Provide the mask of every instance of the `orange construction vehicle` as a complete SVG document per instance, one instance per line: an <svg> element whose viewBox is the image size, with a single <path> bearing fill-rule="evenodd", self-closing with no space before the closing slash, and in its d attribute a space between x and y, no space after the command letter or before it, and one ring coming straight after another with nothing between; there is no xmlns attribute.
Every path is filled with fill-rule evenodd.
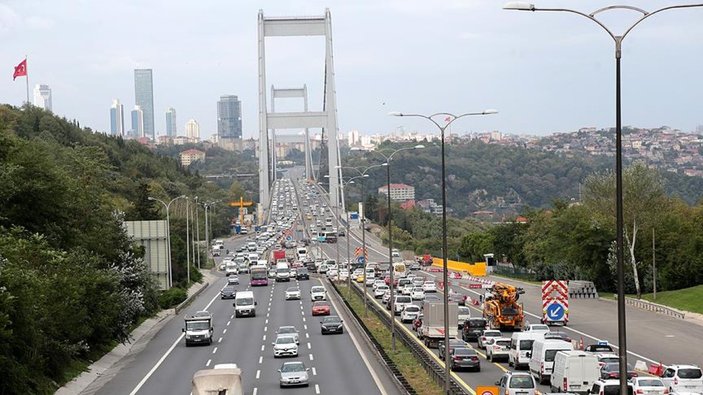
<svg viewBox="0 0 703 395"><path fill-rule="evenodd" d="M524 294L524 290L505 283L495 283L490 290L484 297L483 316L488 322L491 329L508 330L522 330L524 319L523 306L517 302L520 294Z"/></svg>

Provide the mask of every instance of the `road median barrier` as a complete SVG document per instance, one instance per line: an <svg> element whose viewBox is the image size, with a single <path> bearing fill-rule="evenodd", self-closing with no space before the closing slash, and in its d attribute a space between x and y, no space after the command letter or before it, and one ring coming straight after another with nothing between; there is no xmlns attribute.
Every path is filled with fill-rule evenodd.
<svg viewBox="0 0 703 395"><path fill-rule="evenodd" d="M625 297L625 303L628 305L645 310L669 316L680 319L685 319L685 312L680 311L669 307L644 300L635 298ZM617 299L617 293L613 296Z"/></svg>
<svg viewBox="0 0 703 395"><path fill-rule="evenodd" d="M174 308L174 314L178 314L184 309L189 306L192 301L198 296L209 286L209 282L207 282L200 284L202 286L192 294L187 297L184 301L175 307Z"/></svg>

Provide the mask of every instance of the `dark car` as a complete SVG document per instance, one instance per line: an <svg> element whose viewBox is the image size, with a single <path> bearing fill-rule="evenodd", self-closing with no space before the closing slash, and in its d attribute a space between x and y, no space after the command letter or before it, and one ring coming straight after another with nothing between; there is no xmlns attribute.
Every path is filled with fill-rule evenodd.
<svg viewBox="0 0 703 395"><path fill-rule="evenodd" d="M321 334L326 335L324 334L336 333L343 334L343 321L337 316L327 316L320 321L321 325Z"/></svg>
<svg viewBox="0 0 703 395"><path fill-rule="evenodd" d="M455 348L450 350L450 366L451 370L467 369L471 369L475 371L480 371L480 361L477 353L474 349L466 348Z"/></svg>
<svg viewBox="0 0 703 395"><path fill-rule="evenodd" d="M453 349L458 348L470 348L470 347L467 343L462 340L458 339L450 339L449 342L449 348L450 354ZM444 360L444 352L445 350L444 341L440 340L438 343L438 354L440 359Z"/></svg>
<svg viewBox="0 0 703 395"><path fill-rule="evenodd" d="M309 280L309 273L307 268L303 267L300 267L296 269L296 279L299 280Z"/></svg>
<svg viewBox="0 0 703 395"><path fill-rule="evenodd" d="M340 229L337 234L339 238L340 237L345 237L346 234L344 229Z"/></svg>
<svg viewBox="0 0 703 395"><path fill-rule="evenodd" d="M471 318L465 321L462 330L462 339L465 341L477 341L482 332L487 328L487 321L483 318L476 318Z"/></svg>
<svg viewBox="0 0 703 395"><path fill-rule="evenodd" d="M554 332L549 332L544 334L544 339L549 339L562 340L567 342L571 342L572 340L566 333L558 331L552 331Z"/></svg>
<svg viewBox="0 0 703 395"><path fill-rule="evenodd" d="M600 375L602 379L619 379L619 361L614 363L607 363L601 367ZM633 370L630 364L628 364L627 369L627 378L628 380L639 375L637 372Z"/></svg>
<svg viewBox="0 0 703 395"><path fill-rule="evenodd" d="M613 353L614 351L612 347L608 344L593 344L585 347L584 350L585 352L598 353Z"/></svg>
<svg viewBox="0 0 703 395"><path fill-rule="evenodd" d="M221 293L221 299L234 299L236 295L236 289L235 287L231 285L226 285L228 286L223 287L220 293Z"/></svg>

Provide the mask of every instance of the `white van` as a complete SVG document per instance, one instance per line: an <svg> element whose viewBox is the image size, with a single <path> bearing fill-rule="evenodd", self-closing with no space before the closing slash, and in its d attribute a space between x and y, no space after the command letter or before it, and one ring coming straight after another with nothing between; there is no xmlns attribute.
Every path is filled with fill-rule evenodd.
<svg viewBox="0 0 703 395"><path fill-rule="evenodd" d="M538 380L540 384L546 384L549 380L553 369L553 365L555 356L558 351L573 351L573 344L564 340L539 338L533 342L532 349L529 354L530 359L529 364L529 369L532 375Z"/></svg>
<svg viewBox="0 0 703 395"><path fill-rule="evenodd" d="M302 260L302 258L307 256L307 248L303 247L298 247L296 250L296 255L298 259L298 260Z"/></svg>
<svg viewBox="0 0 703 395"><path fill-rule="evenodd" d="M255 252L257 248L258 247L256 242L248 242L246 247L248 251Z"/></svg>
<svg viewBox="0 0 703 395"><path fill-rule="evenodd" d="M276 265L276 277L275 281L278 282L286 281L290 281L290 268L287 262L279 261Z"/></svg>
<svg viewBox="0 0 703 395"><path fill-rule="evenodd" d="M235 317L248 316L254 317L256 314L256 306L257 304L254 298L254 295L252 291L240 291L236 293L236 294L233 306L234 306L235 310Z"/></svg>
<svg viewBox="0 0 703 395"><path fill-rule="evenodd" d="M560 351L555 354L553 369L550 380L551 388L552 392L586 393L600 377L600 368L597 356L593 354L582 351Z"/></svg>
<svg viewBox="0 0 703 395"><path fill-rule="evenodd" d="M508 362L509 366L513 366L517 370L528 367L530 359L527 355L532 349L533 342L537 339L543 338L543 334L534 332L516 332L512 334L510 348L508 358Z"/></svg>

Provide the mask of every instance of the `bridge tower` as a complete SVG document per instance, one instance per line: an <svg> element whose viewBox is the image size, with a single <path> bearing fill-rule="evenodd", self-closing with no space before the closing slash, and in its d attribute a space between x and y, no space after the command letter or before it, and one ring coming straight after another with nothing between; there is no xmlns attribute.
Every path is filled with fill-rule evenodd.
<svg viewBox="0 0 703 395"><path fill-rule="evenodd" d="M328 141L329 193L330 204L334 207L338 207L341 201L339 183L341 172L339 154L336 97L330 10L326 8L324 16L310 17L265 17L261 9L258 15L258 46L259 90L259 194L264 216L268 216L271 197L270 193L271 181L275 176L271 177L270 165L275 165L275 161L269 153L269 130L288 129L306 129L306 147L309 147L309 136L307 130L311 128L321 128ZM268 112L267 95L265 49L266 37L292 37L295 36L325 36L325 56L323 106L322 111L309 111L307 107L301 112ZM312 165L308 166L308 155L306 151L306 176L312 178ZM272 87L271 100L275 99L277 90ZM304 86L304 98L307 103L307 90Z"/></svg>
<svg viewBox="0 0 703 395"><path fill-rule="evenodd" d="M303 111L308 113L308 101L307 86L304 84L302 88L274 88L272 85L271 92L272 101L271 106L271 113L275 113L275 107L276 99L287 98L299 98L303 99ZM305 178L309 180L315 179L312 169L312 154L308 128L305 128L304 133L305 176ZM273 151L271 157L273 179L275 181L276 177L277 163L275 148L272 148ZM271 133L272 147L275 147L275 129L271 129Z"/></svg>

